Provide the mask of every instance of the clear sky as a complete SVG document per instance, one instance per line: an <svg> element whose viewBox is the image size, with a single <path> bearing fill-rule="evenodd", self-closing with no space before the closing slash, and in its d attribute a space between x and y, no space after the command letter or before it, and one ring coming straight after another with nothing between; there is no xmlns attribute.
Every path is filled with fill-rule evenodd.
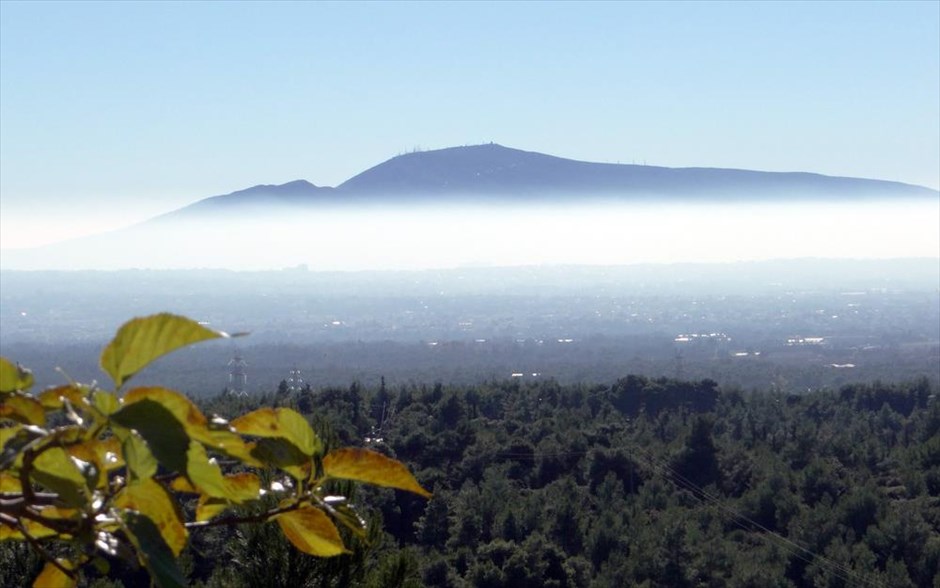
<svg viewBox="0 0 940 588"><path fill-rule="evenodd" d="M24 246L142 219L204 198L261 183L279 183L301 178L331 186L402 151L495 141L507 146L585 160L810 172L888 179L940 188L940 2L708 2L490 3L14 2L0 0L0 247Z"/></svg>

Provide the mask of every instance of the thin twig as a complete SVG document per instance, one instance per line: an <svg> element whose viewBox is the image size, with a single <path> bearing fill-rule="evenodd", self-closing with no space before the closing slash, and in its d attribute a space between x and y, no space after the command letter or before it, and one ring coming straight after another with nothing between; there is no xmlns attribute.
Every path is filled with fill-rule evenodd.
<svg viewBox="0 0 940 588"><path fill-rule="evenodd" d="M187 522L183 525L188 529L197 529L209 527L250 523L262 523L277 515L296 510L302 505L299 502L287 507L274 509L256 515L242 516L231 516L203 521L197 521Z"/></svg>

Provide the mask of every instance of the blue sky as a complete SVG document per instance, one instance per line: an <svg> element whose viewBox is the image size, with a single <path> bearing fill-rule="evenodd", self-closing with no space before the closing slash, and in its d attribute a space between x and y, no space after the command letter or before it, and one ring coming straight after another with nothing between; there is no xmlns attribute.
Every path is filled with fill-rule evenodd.
<svg viewBox="0 0 940 588"><path fill-rule="evenodd" d="M584 160L814 172L876 178L940 187L940 2L623 3L434 3L16 2L0 1L0 246L21 246L128 223L207 197L261 183L281 183L302 177L320 185L333 185L402 151L495 141L504 145Z"/></svg>

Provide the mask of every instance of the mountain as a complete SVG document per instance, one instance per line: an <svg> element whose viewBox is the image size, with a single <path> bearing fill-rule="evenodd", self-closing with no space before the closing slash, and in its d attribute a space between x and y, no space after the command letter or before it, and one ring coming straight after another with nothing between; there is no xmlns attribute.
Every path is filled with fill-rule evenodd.
<svg viewBox="0 0 940 588"><path fill-rule="evenodd" d="M458 266L468 264L496 265L729 260L799 257L892 257L933 256L940 246L936 225L940 193L924 187L886 181L818 175L709 168L678 168L586 162L488 144L403 154L375 166L334 187L317 186L302 179L280 185L259 185L229 194L210 197L125 229L26 250L3 250L0 266L6 269L245 268L259 269L307 265L316 269L375 269Z"/></svg>
<svg viewBox="0 0 940 588"><path fill-rule="evenodd" d="M654 166L587 162L509 148L492 143L402 154L366 170L335 187L319 187L304 180L298 180L281 185L261 185L224 195L210 197L157 218L162 221L229 211L267 210L273 208L319 207L415 201L435 202L479 200L509 203L538 201L581 200L587 197L621 200L695 200L712 199L761 201L771 199L846 199L922 197L937 198L939 192L924 187L888 181L830 176L801 172L771 172L715 168L674 168Z"/></svg>

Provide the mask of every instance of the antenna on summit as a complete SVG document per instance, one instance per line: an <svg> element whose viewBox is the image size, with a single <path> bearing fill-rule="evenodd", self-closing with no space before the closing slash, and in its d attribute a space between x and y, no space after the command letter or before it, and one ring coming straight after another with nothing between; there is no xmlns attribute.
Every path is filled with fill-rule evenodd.
<svg viewBox="0 0 940 588"><path fill-rule="evenodd" d="M229 374L229 392L234 395L239 396L247 396L247 363L237 349L233 357L228 363L230 369Z"/></svg>

